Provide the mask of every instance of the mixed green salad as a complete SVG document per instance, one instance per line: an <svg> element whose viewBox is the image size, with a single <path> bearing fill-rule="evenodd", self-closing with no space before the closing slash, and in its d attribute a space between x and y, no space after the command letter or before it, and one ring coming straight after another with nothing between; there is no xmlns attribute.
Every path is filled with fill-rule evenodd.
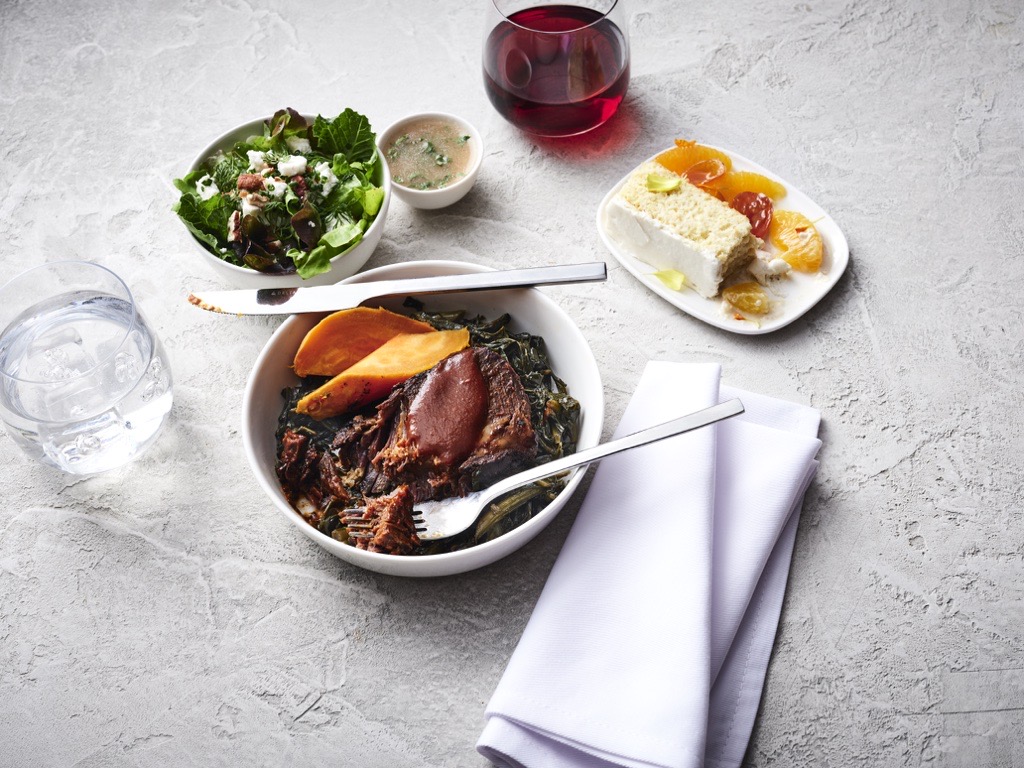
<svg viewBox="0 0 1024 768"><path fill-rule="evenodd" d="M207 159L200 168L173 182L182 195L173 208L194 236L216 255L231 264L269 273L296 273L306 279L330 270L330 260L356 245L379 212L385 192L373 180L382 177L375 136L367 118L349 108L332 120L318 116L310 123L293 109L284 109L264 123L262 135L252 136Z"/></svg>

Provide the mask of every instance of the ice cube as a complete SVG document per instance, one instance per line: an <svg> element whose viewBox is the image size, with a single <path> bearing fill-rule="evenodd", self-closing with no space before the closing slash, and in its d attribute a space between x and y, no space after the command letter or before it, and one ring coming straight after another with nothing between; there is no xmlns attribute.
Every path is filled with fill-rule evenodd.
<svg viewBox="0 0 1024 768"><path fill-rule="evenodd" d="M83 338L73 327L66 326L36 338L26 349L24 374L26 378L45 381L60 381L72 378L93 367L95 361L83 347Z"/></svg>

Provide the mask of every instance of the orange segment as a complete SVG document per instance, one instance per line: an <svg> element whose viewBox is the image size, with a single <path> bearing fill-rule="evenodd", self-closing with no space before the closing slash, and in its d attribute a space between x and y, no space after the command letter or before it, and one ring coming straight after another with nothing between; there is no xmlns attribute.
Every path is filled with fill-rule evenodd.
<svg viewBox="0 0 1024 768"><path fill-rule="evenodd" d="M785 197L787 191L783 185L763 175L746 171L732 171L711 183L725 202L731 202L739 193L747 191L763 194L775 201Z"/></svg>
<svg viewBox="0 0 1024 768"><path fill-rule="evenodd" d="M665 167L680 175L684 175L688 169L700 162L707 160L717 160L723 163L727 171L731 168L731 160L728 155L715 149L698 144L695 142L678 139L674 141L676 146L656 156L655 160Z"/></svg>
<svg viewBox="0 0 1024 768"><path fill-rule="evenodd" d="M720 160L712 158L698 162L689 168L685 173L686 178L695 186L703 188L710 185L727 173L726 167Z"/></svg>
<svg viewBox="0 0 1024 768"><path fill-rule="evenodd" d="M723 298L731 305L743 312L755 315L765 315L771 310L771 303L762 287L757 282L749 281L726 287L722 292Z"/></svg>
<svg viewBox="0 0 1024 768"><path fill-rule="evenodd" d="M811 222L803 215L795 211L775 210L768 234L770 242L780 249L780 257L794 269L805 272L814 272L821 268L823 256L823 245L821 237Z"/></svg>

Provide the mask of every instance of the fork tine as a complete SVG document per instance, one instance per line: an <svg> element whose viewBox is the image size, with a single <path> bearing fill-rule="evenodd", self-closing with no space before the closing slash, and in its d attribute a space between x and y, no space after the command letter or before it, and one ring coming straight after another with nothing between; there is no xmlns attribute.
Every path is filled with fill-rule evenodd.
<svg viewBox="0 0 1024 768"><path fill-rule="evenodd" d="M343 524L347 529L351 531L355 530L360 531L368 531L372 530L373 526L372 522L368 521L344 521Z"/></svg>
<svg viewBox="0 0 1024 768"><path fill-rule="evenodd" d="M372 538L373 534L374 521L366 519L362 516L366 513L364 508L345 508L339 514L340 522L347 530L350 538L363 539ZM425 518L421 512L414 512L412 516L413 528L418 533L424 533L428 528Z"/></svg>

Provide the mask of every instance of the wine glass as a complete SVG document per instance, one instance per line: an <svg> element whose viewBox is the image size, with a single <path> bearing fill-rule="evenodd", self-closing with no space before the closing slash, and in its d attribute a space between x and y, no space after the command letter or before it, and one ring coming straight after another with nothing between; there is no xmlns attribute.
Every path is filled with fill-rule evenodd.
<svg viewBox="0 0 1024 768"><path fill-rule="evenodd" d="M574 0L574 4L543 4L535 0L489 0L483 56L484 83L489 99L502 116L520 129L539 136L560 137L576 135L596 128L614 115L625 96L629 79L629 49L623 0Z"/></svg>

